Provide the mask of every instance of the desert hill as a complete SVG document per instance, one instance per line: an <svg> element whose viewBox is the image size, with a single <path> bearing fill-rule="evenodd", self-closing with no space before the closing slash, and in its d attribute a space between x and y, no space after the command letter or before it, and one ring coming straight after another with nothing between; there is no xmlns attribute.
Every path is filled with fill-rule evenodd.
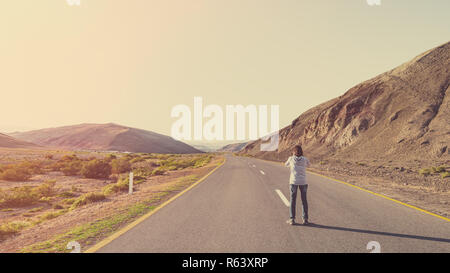
<svg viewBox="0 0 450 273"><path fill-rule="evenodd" d="M35 144L24 141L19 140L7 135L3 134L0 133L0 147L7 148L34 148L39 147Z"/></svg>
<svg viewBox="0 0 450 273"><path fill-rule="evenodd" d="M167 136L149 131L124 126L111 123L106 124L84 124L44 129L9 134L18 139L35 143L43 146L54 147L78 150L96 150L119 151L134 152L157 153L199 153L200 151L184 143Z"/></svg>
<svg viewBox="0 0 450 273"><path fill-rule="evenodd" d="M410 160L435 159L446 160L450 159L450 42L423 53L412 60L396 68L355 86L339 97L319 105L303 113L288 126L280 130L280 140L278 150L274 152L260 152L260 139L247 145L241 152L264 158L279 160L285 159L290 152L291 147L298 143L302 144L307 154L314 158L350 158L354 160L366 159L397 160Z"/></svg>

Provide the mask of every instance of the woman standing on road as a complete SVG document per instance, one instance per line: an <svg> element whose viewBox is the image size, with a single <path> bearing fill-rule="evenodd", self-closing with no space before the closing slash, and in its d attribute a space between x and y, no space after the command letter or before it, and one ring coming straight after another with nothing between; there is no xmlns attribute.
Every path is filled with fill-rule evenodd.
<svg viewBox="0 0 450 273"><path fill-rule="evenodd" d="M287 222L288 224L293 225L295 224L296 208L297 189L300 189L302 205L302 216L304 225L308 224L308 214L307 191L308 185L306 182L306 167L309 167L310 163L308 159L303 156L303 151L301 145L296 145L293 150L293 155L289 157L285 164L286 166L290 168L290 218Z"/></svg>

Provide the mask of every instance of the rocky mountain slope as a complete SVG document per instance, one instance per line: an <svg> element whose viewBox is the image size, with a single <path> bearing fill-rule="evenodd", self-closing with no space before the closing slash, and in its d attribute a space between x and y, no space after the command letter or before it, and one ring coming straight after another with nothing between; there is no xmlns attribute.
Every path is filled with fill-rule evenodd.
<svg viewBox="0 0 450 273"><path fill-rule="evenodd" d="M277 152L260 152L260 140L255 141L246 146L241 152L268 159L283 160L290 152L291 147L298 143L302 145L306 153L313 158L345 158L355 160L375 159L382 160L446 160L450 159L450 42L421 54L410 61L394 69L355 86L339 97L319 105L303 113L288 126L280 130L280 142Z"/></svg>

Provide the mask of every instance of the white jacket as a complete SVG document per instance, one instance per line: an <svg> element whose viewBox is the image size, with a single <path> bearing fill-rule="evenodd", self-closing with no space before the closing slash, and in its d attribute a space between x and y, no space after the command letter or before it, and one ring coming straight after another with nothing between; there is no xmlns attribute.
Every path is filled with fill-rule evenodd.
<svg viewBox="0 0 450 273"><path fill-rule="evenodd" d="M302 156L298 157L296 156L292 156L288 158L284 165L290 168L290 184L299 185L306 185L306 167L310 167L310 163L309 161L306 157Z"/></svg>

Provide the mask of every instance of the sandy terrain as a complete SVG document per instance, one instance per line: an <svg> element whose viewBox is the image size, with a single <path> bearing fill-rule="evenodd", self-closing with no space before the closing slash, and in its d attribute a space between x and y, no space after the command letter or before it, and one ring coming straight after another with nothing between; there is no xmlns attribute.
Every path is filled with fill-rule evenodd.
<svg viewBox="0 0 450 273"><path fill-rule="evenodd" d="M450 217L450 178L442 179L439 174L424 176L418 173L419 166L426 165L426 163L416 162L399 166L394 163L390 165L376 164L376 162L368 163L346 161L342 162L332 161L334 162L323 162L313 165L312 171L359 186L366 189L382 194L395 199L418 207L445 217Z"/></svg>
<svg viewBox="0 0 450 273"><path fill-rule="evenodd" d="M15 187L28 186L38 186L49 180L57 180L54 187L57 192L48 203L42 202L28 207L0 209L0 225L8 222L19 221L31 222L39 220L41 216L47 213L57 213L63 210L67 211L59 216L25 228L18 233L0 241L0 252L17 252L24 248L33 244L51 239L58 234L62 234L76 227L87 223L91 223L125 211L132 206L148 200L159 193L166 192L169 193L152 205L158 205L181 190L180 185L184 189L206 174L221 162L222 157L214 157L210 163L203 167L169 171L165 175L150 176L135 186L133 195L129 195L125 192L120 192L109 195L102 201L88 204L69 211L70 204L66 205L63 200L67 197L61 197L60 193L69 192L75 194L74 198L90 192L101 192L105 186L115 183L115 179L89 179L76 176L65 176L60 172L50 172L40 175L34 175L30 181L20 182L0 181L0 190L7 191ZM23 159L42 158L43 153L48 155L48 151L25 151L15 152L2 151L0 158L0 163L10 162L14 159ZM83 249L102 239L102 233L84 242ZM179 184L182 178L191 177L195 175L196 179ZM101 157L101 153L95 154L85 153L79 156L90 157L94 156ZM54 151L54 157L61 157L65 152L58 153ZM148 162L140 162L135 164L139 167ZM63 206L55 209L55 204ZM126 224L122 223L120 227Z"/></svg>

